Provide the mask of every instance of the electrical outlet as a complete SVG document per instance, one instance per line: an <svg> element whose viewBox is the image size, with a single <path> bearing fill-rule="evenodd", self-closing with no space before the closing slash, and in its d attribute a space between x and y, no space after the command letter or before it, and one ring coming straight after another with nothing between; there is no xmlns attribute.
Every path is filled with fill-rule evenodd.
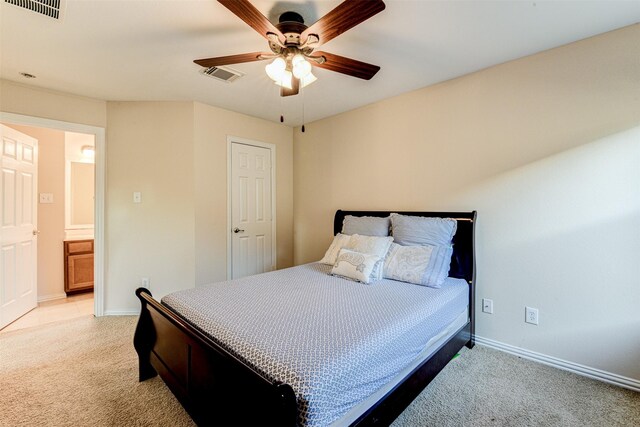
<svg viewBox="0 0 640 427"><path fill-rule="evenodd" d="M490 299L485 299L482 299L482 310L484 313L493 314L493 301Z"/></svg>
<svg viewBox="0 0 640 427"><path fill-rule="evenodd" d="M527 307L525 307L525 322L531 324L538 325L538 317L539 313L537 308Z"/></svg>
<svg viewBox="0 0 640 427"><path fill-rule="evenodd" d="M142 287L147 289L150 290L150 279L147 277L142 277L141 280L141 285Z"/></svg>

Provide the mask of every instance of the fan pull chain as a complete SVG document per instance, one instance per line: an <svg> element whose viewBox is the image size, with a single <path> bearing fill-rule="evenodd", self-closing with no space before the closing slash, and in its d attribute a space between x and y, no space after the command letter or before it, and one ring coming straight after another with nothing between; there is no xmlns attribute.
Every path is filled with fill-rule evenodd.
<svg viewBox="0 0 640 427"><path fill-rule="evenodd" d="M304 124L305 120L304 118L305 114L305 110L304 105L305 107L304 100L304 88L302 88L300 89L302 100L302 125L301 130L303 134L305 131L305 126Z"/></svg>
<svg viewBox="0 0 640 427"><path fill-rule="evenodd" d="M282 96L279 96L280 104L281 115L280 116L280 122L282 123L284 122L283 109L283 105Z"/></svg>

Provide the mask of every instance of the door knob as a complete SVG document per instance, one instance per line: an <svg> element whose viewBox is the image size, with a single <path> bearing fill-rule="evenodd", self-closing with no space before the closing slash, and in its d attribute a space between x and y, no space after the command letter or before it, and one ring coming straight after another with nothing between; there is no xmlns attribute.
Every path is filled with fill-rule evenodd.
<svg viewBox="0 0 640 427"><path fill-rule="evenodd" d="M241 229L240 230L237 226L233 231L235 233L243 232L246 230Z"/></svg>
<svg viewBox="0 0 640 427"><path fill-rule="evenodd" d="M32 233L35 237L36 236L40 234L40 230L33 230Z"/></svg>

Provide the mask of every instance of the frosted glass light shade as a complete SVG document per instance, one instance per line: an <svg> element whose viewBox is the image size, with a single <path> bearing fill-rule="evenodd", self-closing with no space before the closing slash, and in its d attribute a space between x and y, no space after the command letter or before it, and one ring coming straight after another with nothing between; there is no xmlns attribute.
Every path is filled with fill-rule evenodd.
<svg viewBox="0 0 640 427"><path fill-rule="evenodd" d="M300 79L300 84L303 88L309 85L317 80L317 77L310 71L306 76Z"/></svg>
<svg viewBox="0 0 640 427"><path fill-rule="evenodd" d="M303 60L292 66L294 67L293 68L293 72L294 76L301 79L305 77L310 73L311 73L311 65L308 61L304 60Z"/></svg>
<svg viewBox="0 0 640 427"><path fill-rule="evenodd" d="M265 68L266 73L272 80L277 81L281 80L286 69L286 64L285 60L281 57L277 57L272 63L268 64Z"/></svg>
<svg viewBox="0 0 640 427"><path fill-rule="evenodd" d="M297 54L293 56L291 61L293 74L295 77L301 79L307 76L311 71L311 65L302 54Z"/></svg>
<svg viewBox="0 0 640 427"><path fill-rule="evenodd" d="M295 54L292 59L291 57L289 71L287 68L287 61L282 57L277 57L270 64L266 65L265 70L268 76L274 81L276 85L290 89L292 89L292 79L294 76L300 80L300 86L305 87L318 79L311 73L312 67L311 65L302 54Z"/></svg>
<svg viewBox="0 0 640 427"><path fill-rule="evenodd" d="M283 71L282 76L279 80L274 81L276 85L284 87L288 89L292 89L292 73L289 71L284 70L286 71Z"/></svg>
<svg viewBox="0 0 640 427"><path fill-rule="evenodd" d="M294 55L291 61L292 65L295 66L300 63L307 60L305 58L302 54L299 53Z"/></svg>

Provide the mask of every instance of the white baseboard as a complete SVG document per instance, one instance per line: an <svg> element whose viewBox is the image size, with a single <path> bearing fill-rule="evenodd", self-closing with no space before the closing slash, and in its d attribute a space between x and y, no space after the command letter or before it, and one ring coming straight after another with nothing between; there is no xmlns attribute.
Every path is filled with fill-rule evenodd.
<svg viewBox="0 0 640 427"><path fill-rule="evenodd" d="M66 298L67 297L66 293L63 292L63 293L47 295L43 296L39 296L37 300L38 303L43 302L49 301Z"/></svg>
<svg viewBox="0 0 640 427"><path fill-rule="evenodd" d="M632 390L640 392L640 381L605 371L571 362L557 358L532 351L475 335L476 343L485 346L521 357L530 360L587 377Z"/></svg>
<svg viewBox="0 0 640 427"><path fill-rule="evenodd" d="M136 315L136 316L140 314L140 310L105 310L103 314L105 316L119 316Z"/></svg>

